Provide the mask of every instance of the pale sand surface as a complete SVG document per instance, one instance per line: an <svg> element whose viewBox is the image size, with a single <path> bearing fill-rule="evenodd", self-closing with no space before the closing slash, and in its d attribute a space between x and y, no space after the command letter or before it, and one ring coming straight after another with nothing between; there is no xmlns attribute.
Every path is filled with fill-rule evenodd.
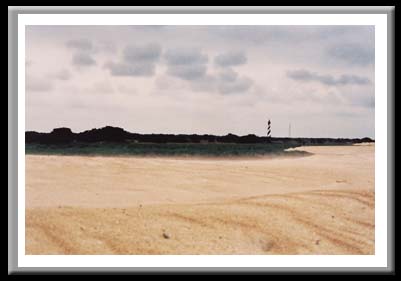
<svg viewBox="0 0 401 281"><path fill-rule="evenodd" d="M318 146L297 148L314 154L306 157L288 158L273 157L225 159L198 158L49 156L26 155L26 254L374 254L374 145L353 146Z"/></svg>

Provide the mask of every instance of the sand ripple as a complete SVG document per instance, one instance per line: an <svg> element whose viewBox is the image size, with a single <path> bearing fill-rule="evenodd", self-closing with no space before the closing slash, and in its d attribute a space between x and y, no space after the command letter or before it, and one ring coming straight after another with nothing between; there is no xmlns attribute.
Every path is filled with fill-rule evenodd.
<svg viewBox="0 0 401 281"><path fill-rule="evenodd" d="M205 204L162 205L125 208L71 208L67 207L57 208L35 208L27 211L27 254L247 254L374 254L374 192L359 190L346 191L342 190L318 190L315 191L282 195L269 195L224 202Z"/></svg>

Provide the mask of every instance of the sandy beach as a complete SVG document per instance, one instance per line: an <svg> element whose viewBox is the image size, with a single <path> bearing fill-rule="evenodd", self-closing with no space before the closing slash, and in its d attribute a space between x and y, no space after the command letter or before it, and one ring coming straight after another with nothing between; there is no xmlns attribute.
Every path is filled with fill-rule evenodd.
<svg viewBox="0 0 401 281"><path fill-rule="evenodd" d="M370 145L301 147L296 149L313 153L305 157L268 157L227 159L211 158L121 157L106 157L26 155L26 254L291 254L374 254L374 196L374 145Z"/></svg>

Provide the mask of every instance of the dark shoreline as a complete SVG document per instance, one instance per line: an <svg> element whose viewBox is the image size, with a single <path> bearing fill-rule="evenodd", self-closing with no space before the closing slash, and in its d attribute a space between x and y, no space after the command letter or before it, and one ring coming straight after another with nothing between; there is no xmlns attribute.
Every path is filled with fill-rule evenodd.
<svg viewBox="0 0 401 281"><path fill-rule="evenodd" d="M368 138L359 139L305 138L295 138L259 137L255 135L238 136L230 134L224 136L204 135L140 134L127 132L121 128L107 126L100 129L94 129L75 134L68 128L58 128L49 133L25 132L26 154L55 155L120 156L180 156L189 157L193 156L210 157L251 157L271 155L280 156L306 156L307 152L297 151L285 151L288 149L308 145L349 145L366 142L375 142Z"/></svg>
<svg viewBox="0 0 401 281"><path fill-rule="evenodd" d="M261 137L251 134L243 136L239 136L232 134L228 134L223 136L219 136L206 134L202 135L194 134L141 134L128 132L121 128L115 127L107 126L102 128L89 130L78 133L74 133L68 128L57 128L49 133L43 133L32 131L25 132L25 142L28 144L42 144L53 145L77 143L120 143L124 144L128 142L143 143L166 144L172 143L189 144L229 143L232 144L288 144L291 146L312 145L332 145L351 144L367 142L374 142L374 140L367 138L305 138Z"/></svg>
<svg viewBox="0 0 401 281"><path fill-rule="evenodd" d="M49 145L47 144L26 144L25 150L26 154L37 155L69 155L92 156L130 156L169 157L234 157L261 157L269 155L272 156L305 156L309 153L300 151L285 151L289 148L295 147L287 144L234 144L212 143L208 144L186 143L171 143L165 144L143 143L125 142L127 143L117 143L103 142L101 143L77 143Z"/></svg>

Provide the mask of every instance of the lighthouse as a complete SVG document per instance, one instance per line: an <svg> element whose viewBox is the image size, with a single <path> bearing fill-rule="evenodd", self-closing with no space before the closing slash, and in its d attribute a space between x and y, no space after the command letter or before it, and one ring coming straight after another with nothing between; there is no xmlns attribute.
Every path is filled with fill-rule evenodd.
<svg viewBox="0 0 401 281"><path fill-rule="evenodd" d="M271 122L269 118L268 122L267 131L267 136L270 140L271 136Z"/></svg>

